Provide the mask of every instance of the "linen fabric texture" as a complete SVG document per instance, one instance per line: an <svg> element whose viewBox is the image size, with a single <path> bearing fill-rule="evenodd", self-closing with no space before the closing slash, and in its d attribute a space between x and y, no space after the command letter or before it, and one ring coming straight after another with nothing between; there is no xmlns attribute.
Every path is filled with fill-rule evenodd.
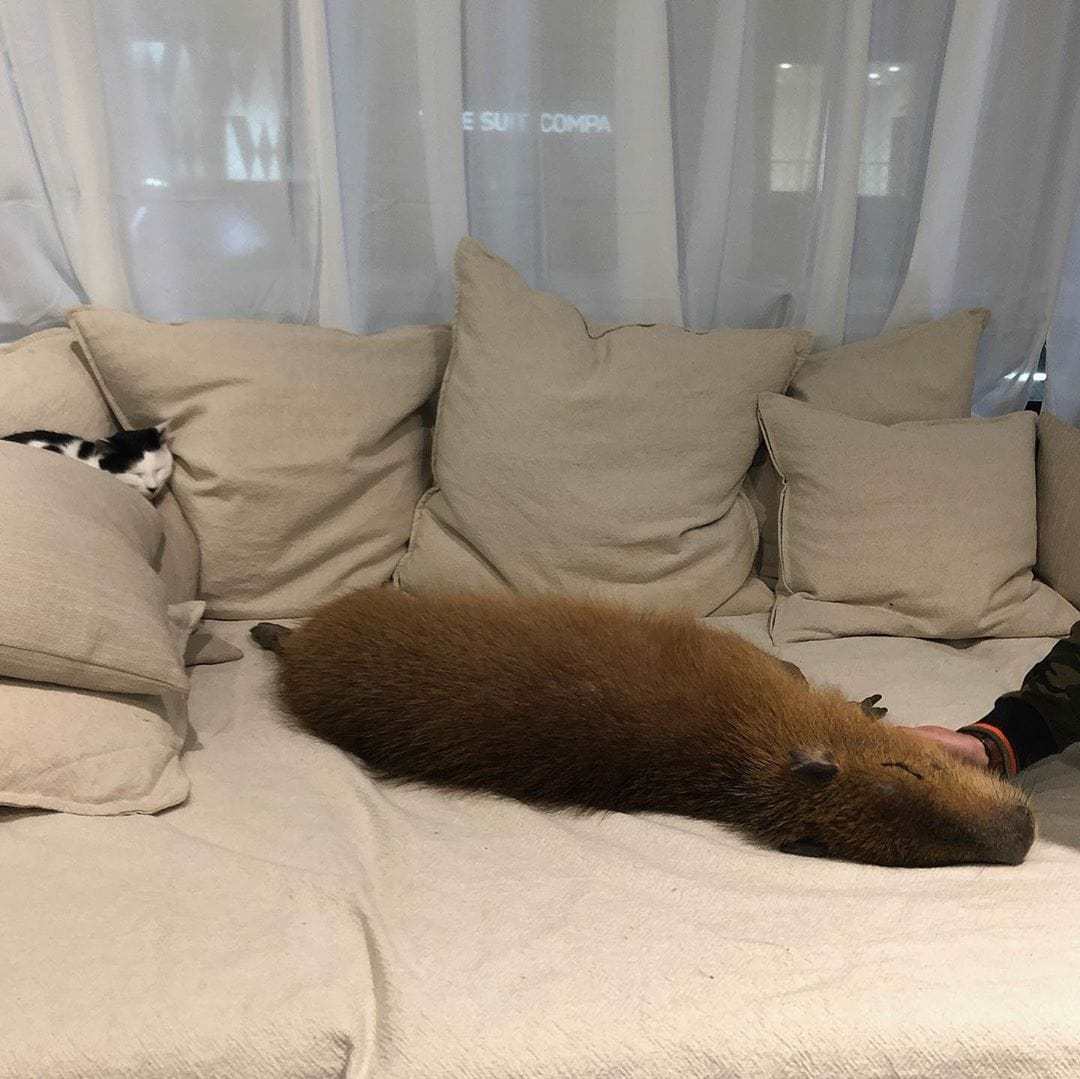
<svg viewBox="0 0 1080 1079"><path fill-rule="evenodd" d="M881 425L824 412L784 396L763 394L758 402L762 431L782 484L779 519L780 578L769 628L776 643L868 634L952 639L1065 635L1079 614L1067 600L1033 577L1036 551L1035 415L1024 411L997 418Z"/></svg>
<svg viewBox="0 0 1080 1079"><path fill-rule="evenodd" d="M602 326L589 323L576 307L556 296L531 289L513 268L468 237L459 244L455 261L458 295L452 353L442 387L433 450L434 483L417 508L408 553L396 569L395 580L407 592L557 592L709 614L747 585L757 545L757 521L740 485L759 443L753 406L759 391L783 391L811 337L801 330L724 330L696 333L665 325Z"/></svg>
<svg viewBox="0 0 1080 1079"><path fill-rule="evenodd" d="M794 375L787 395L817 407L857 419L886 424L909 421L961 418L970 416L978 344L991 312L982 308L957 311L945 318L916 325L807 356ZM777 527L780 480L766 452L762 452L747 476L746 491L755 507L761 531L759 574L771 583L778 576Z"/></svg>
<svg viewBox="0 0 1080 1079"><path fill-rule="evenodd" d="M449 331L445 326L410 327L364 336L312 326L226 320L164 325L107 309L84 308L68 313L101 389L126 425L137 427L163 416L169 419L176 465L171 486L198 539L202 560L200 595L215 618L300 617L349 590L386 583L405 548L415 505L427 484L426 432L420 411L438 384L449 348Z"/></svg>

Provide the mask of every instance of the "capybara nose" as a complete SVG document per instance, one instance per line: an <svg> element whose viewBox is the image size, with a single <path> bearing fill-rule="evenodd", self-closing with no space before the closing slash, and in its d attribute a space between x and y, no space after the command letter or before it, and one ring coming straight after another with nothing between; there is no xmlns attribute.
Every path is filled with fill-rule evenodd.
<svg viewBox="0 0 1080 1079"><path fill-rule="evenodd" d="M1035 839L1036 828L1034 815L1028 806L1021 804L1014 804L996 814L987 837L987 861L1003 864L1017 865L1023 862Z"/></svg>

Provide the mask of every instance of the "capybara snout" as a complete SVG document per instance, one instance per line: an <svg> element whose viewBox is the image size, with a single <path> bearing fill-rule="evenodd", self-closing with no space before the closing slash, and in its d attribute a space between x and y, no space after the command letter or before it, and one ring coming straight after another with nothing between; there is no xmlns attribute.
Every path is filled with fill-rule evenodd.
<svg viewBox="0 0 1080 1079"><path fill-rule="evenodd" d="M690 616L650 613L554 597L409 597L388 588L357 592L324 606L298 632L270 635L279 656L282 700L304 728L360 757L377 775L458 790L483 791L546 807L677 814L727 824L772 847L891 866L1021 862L1034 839L1034 820L1021 792L1003 781L950 758L939 747L872 717L837 691L813 687L738 635L712 630Z"/></svg>
<svg viewBox="0 0 1080 1079"><path fill-rule="evenodd" d="M987 861L1010 865L1017 865L1023 862L1033 843L1036 835L1035 817L1027 804L1013 804L989 816L983 831L982 838Z"/></svg>

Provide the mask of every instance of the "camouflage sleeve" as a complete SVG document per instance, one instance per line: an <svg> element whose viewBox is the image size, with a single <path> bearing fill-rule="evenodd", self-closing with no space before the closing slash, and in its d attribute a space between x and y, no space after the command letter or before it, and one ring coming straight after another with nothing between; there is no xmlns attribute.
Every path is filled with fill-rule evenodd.
<svg viewBox="0 0 1080 1079"><path fill-rule="evenodd" d="M1018 695L1012 694L998 698L992 711L977 723L959 728L959 732L973 735L981 740L987 753L989 769L1009 777L1016 775L1018 771L1060 750L1049 735L1049 730L1039 713L1019 699Z"/></svg>
<svg viewBox="0 0 1080 1079"><path fill-rule="evenodd" d="M993 766L997 749L999 770L1011 775L1045 757L1059 752L1080 740L1080 623L1076 623L1068 637L1058 642L1047 656L1028 672L1020 690L998 698L991 713L978 722L959 730L980 737L986 746Z"/></svg>

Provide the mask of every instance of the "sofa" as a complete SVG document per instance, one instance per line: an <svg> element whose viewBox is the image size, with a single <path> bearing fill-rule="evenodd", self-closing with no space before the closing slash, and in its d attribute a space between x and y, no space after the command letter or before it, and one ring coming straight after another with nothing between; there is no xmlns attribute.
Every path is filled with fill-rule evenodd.
<svg viewBox="0 0 1080 1079"><path fill-rule="evenodd" d="M1040 836L1023 865L896 869L779 854L710 823L660 815L550 813L507 800L378 782L348 755L293 728L276 701L274 657L253 647L247 631L260 618L296 625L329 597L379 584L414 592L557 591L694 611L711 626L734 631L856 699L880 692L891 723L960 726L984 715L1079 617L1080 432L1050 417L969 418L976 349L989 312L966 312L823 353L800 330L688 332L671 327L593 325L564 300L537 292L474 241L463 240L456 263L458 304L453 327L407 327L364 337L316 327L221 321L166 325L99 308L75 309L64 326L0 348L0 427L49 427L99 439L115 429L168 421L176 465L170 488L156 504L78 462L1 442L0 611L0 917L0 1077L372 1077L376 1079L706 1079L777 1076L1080 1076L1080 750L1045 760L1017 776L1037 811Z"/></svg>

